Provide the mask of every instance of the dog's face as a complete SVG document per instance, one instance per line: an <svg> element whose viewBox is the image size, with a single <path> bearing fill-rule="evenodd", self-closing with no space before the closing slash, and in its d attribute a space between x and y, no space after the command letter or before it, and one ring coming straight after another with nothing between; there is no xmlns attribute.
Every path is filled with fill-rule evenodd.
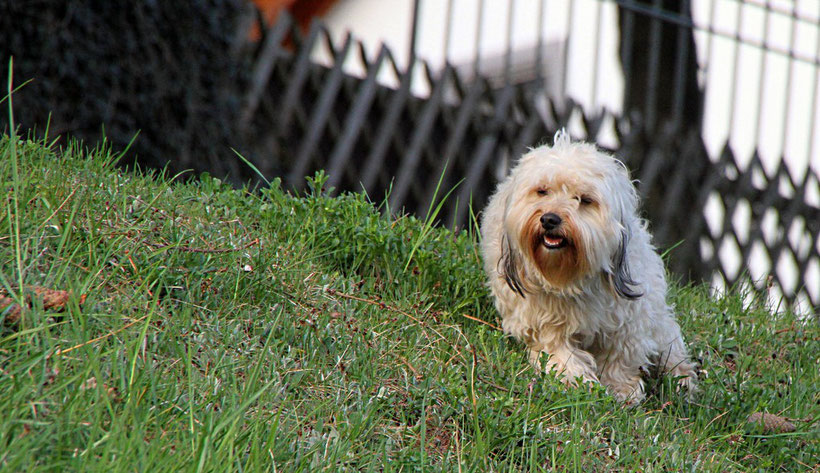
<svg viewBox="0 0 820 473"><path fill-rule="evenodd" d="M555 146L538 148L525 155L513 172L511 189L506 204L504 228L510 247L508 257L514 258L515 250L536 268L542 281L525 281L524 287L532 286L532 283L561 291L588 277L602 275L607 276L618 293L626 297L636 297L627 285L632 283L625 265L626 248L629 232L623 216L634 213L636 202L634 189L623 166L613 158L600 152L591 145L565 142ZM618 281L619 273L625 279Z"/></svg>

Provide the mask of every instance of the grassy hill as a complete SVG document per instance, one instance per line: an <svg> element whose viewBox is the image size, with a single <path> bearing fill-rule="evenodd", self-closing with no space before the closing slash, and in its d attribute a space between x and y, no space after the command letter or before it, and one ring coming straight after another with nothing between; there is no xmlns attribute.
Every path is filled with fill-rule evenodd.
<svg viewBox="0 0 820 473"><path fill-rule="evenodd" d="M559 382L530 370L522 347L499 332L495 313L483 282L474 228L455 233L410 217L387 219L362 195L326 196L321 175L311 180L311 192L296 198L274 184L262 193L233 189L208 176L190 182L158 173L123 172L111 166L116 157L104 150L85 151L75 144L63 149L3 136L0 140L0 179L4 197L0 217L0 291L8 303L0 318L0 468L4 471L713 471L793 471L817 469L820 453L820 330L816 321L803 321L791 314L772 315L762 303L744 303L750 296L734 292L715 300L704 287L673 287L671 296L692 351L702 365L701 392L690 402L674 391L672 380L651 381L648 400L637 408L624 408L599 388L566 390ZM747 424L748 415L767 412L791 421L793 432ZM51 289L59 300L51 303L42 293Z"/></svg>

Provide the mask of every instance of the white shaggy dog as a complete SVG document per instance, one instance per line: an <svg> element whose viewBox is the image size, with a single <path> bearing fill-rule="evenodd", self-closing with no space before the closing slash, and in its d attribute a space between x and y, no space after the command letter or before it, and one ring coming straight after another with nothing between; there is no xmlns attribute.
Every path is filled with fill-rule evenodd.
<svg viewBox="0 0 820 473"><path fill-rule="evenodd" d="M601 152L593 144L571 142L567 132L556 133L554 147L541 146L524 155L492 196L482 218L482 252L491 290L505 331L528 345L530 363L539 371L541 354L549 354L545 369L562 375L565 383L574 383L578 377L583 381L601 382L620 400L639 403L645 396L641 370L653 366L680 378L680 384L693 391L696 375L678 325L665 299L667 288L662 260L652 246L645 222L637 216L638 196L624 165L613 157Z"/></svg>

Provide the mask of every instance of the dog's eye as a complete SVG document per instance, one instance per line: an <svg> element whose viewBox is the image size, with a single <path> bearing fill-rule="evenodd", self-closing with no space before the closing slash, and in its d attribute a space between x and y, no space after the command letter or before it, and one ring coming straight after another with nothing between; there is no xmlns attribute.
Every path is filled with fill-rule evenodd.
<svg viewBox="0 0 820 473"><path fill-rule="evenodd" d="M589 205L594 203L594 200L588 196L580 196L579 201L582 205Z"/></svg>
<svg viewBox="0 0 820 473"><path fill-rule="evenodd" d="M549 193L548 189L539 189L538 188L537 193L539 196L545 196L549 194Z"/></svg>

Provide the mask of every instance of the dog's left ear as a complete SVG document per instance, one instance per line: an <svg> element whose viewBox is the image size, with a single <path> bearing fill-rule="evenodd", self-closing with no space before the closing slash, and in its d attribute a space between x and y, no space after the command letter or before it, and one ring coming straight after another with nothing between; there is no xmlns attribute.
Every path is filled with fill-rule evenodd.
<svg viewBox="0 0 820 473"><path fill-rule="evenodd" d="M518 258L517 252L512 248L507 235L502 235L502 254L498 264L499 269L498 271L504 278L507 284L511 290L526 299L524 288L519 277Z"/></svg>
<svg viewBox="0 0 820 473"><path fill-rule="evenodd" d="M604 270L606 276L614 291L620 296L630 300L634 300L641 297L643 293L633 288L640 285L632 279L628 263L627 252L630 237L628 229L625 226L621 231L621 236L618 248L612 258L610 269Z"/></svg>

